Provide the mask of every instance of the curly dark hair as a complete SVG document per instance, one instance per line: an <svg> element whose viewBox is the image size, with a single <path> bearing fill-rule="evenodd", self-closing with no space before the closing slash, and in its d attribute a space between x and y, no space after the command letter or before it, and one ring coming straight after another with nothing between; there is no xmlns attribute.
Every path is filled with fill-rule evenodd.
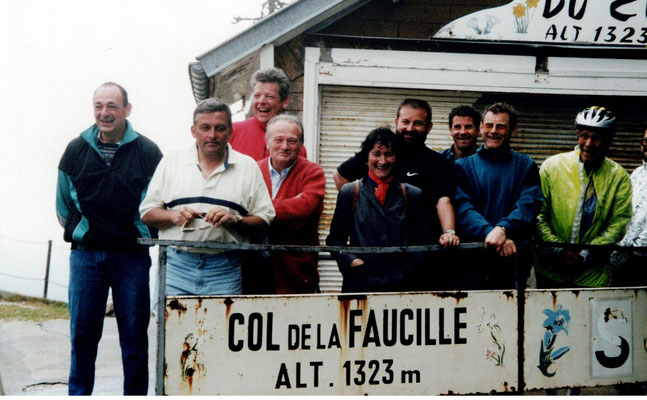
<svg viewBox="0 0 647 400"><path fill-rule="evenodd" d="M368 155L377 142L378 143L383 146L390 147L396 157L396 162L401 152L402 146L402 139L400 135L397 135L387 127L382 127L372 130L362 142L360 151L356 155L365 162L368 162Z"/></svg>

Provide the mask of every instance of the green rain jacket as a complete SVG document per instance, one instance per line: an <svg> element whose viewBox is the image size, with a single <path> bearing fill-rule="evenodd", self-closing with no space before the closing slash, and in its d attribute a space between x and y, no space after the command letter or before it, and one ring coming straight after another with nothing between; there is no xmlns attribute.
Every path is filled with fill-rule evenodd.
<svg viewBox="0 0 647 400"><path fill-rule="evenodd" d="M581 161L579 149L576 145L575 151L559 154L549 158L541 165L540 174L544 201L538 217L538 235L543 241L569 243L599 245L613 244L622 239L632 215L632 188L629 175L625 169L613 160L605 158L601 166L595 170L588 177ZM578 286L603 287L610 283L610 268L607 263L594 268L585 269L574 278L567 278L561 270L565 265L548 265L544 261L536 264L537 272L551 279L562 282L571 282ZM589 179L593 179L598 201L591 227L580 238L580 225L585 192Z"/></svg>

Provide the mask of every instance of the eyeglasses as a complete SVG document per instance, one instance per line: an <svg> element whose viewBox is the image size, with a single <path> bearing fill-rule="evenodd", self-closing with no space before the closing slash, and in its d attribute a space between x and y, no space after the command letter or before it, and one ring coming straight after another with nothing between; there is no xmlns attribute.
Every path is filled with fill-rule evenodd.
<svg viewBox="0 0 647 400"><path fill-rule="evenodd" d="M598 134L591 135L589 134L590 133L577 131L578 140L579 139L580 139L585 142L589 139L593 142L597 143L601 143L605 140L605 136Z"/></svg>
<svg viewBox="0 0 647 400"><path fill-rule="evenodd" d="M200 215L196 215L193 220L188 220L182 225L181 230L183 232L192 232L198 230L206 230L212 228L212 225L210 224L198 227L189 227L192 221L196 220L197 219L204 219L204 216Z"/></svg>

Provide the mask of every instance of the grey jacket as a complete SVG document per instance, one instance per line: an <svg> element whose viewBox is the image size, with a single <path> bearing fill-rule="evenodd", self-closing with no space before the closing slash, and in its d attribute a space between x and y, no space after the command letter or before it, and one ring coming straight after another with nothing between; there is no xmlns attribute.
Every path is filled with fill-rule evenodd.
<svg viewBox="0 0 647 400"><path fill-rule="evenodd" d="M369 247L423 245L432 244L432 240L424 213L422 202L421 190L408 184L404 184L407 195L407 205L406 209L400 183L393 179L387 194L384 206L380 205L375 195L373 183L366 177L358 183L359 187L355 208L353 209L353 195L355 183L346 184L338 194L336 207L326 243L331 246L349 246L358 246ZM415 269L423 262L424 253L361 254L333 253L344 279L342 291L347 292L382 291L398 291L411 290L414 284ZM356 258L363 259L364 265L350 268L350 263Z"/></svg>

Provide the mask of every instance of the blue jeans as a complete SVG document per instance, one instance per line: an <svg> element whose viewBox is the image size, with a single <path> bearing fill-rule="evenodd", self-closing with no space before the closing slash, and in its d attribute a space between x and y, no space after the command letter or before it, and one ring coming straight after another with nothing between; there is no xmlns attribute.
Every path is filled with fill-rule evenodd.
<svg viewBox="0 0 647 400"><path fill-rule="evenodd" d="M151 262L147 248L138 253L125 253L90 250L72 250L70 257L69 303L71 342L71 362L68 391L70 395L91 395L94 386L95 366L98 344L102 334L108 291L111 286L115 314L118 326L124 376L124 395L146 395L148 390L148 343L147 330L150 318L149 272Z"/></svg>
<svg viewBox="0 0 647 400"><path fill-rule="evenodd" d="M228 251L215 254L195 253L188 252L171 247L167 247L166 276L166 296L191 295L234 295L242 293L242 282L241 267L242 257L240 251Z"/></svg>

